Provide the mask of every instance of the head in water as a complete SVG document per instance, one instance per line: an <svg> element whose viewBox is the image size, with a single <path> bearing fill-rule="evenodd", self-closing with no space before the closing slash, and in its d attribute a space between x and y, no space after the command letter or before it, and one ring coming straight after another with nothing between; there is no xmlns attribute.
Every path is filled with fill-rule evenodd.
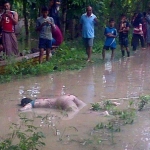
<svg viewBox="0 0 150 150"><path fill-rule="evenodd" d="M21 101L21 106L24 107L24 106L34 100L30 99L31 98L23 98Z"/></svg>

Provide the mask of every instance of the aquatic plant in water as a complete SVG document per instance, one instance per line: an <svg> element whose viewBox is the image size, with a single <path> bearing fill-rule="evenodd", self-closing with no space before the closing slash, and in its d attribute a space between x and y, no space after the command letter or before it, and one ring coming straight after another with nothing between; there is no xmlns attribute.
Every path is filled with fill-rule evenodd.
<svg viewBox="0 0 150 150"><path fill-rule="evenodd" d="M150 102L150 95L144 95L146 96L141 96L139 97L140 101L138 105L138 110L141 111L144 107L144 106Z"/></svg>
<svg viewBox="0 0 150 150"><path fill-rule="evenodd" d="M96 111L102 110L102 109L99 103L91 103L91 107L92 105L91 110Z"/></svg>
<svg viewBox="0 0 150 150"><path fill-rule="evenodd" d="M40 147L41 147L45 146L45 142L44 144L43 140L45 137L43 133L39 130L40 128L33 125L34 120L28 118L22 115L19 116L22 123L20 124L12 123L11 127L10 128L12 131L8 136L6 139L1 139L0 144L0 150L36 150Z"/></svg>
<svg viewBox="0 0 150 150"><path fill-rule="evenodd" d="M103 134L107 135L106 139L112 138L111 139L111 143L114 144L114 133L116 132L120 132L121 130L121 126L128 124L132 124L134 121L135 115L135 111L137 110L129 108L128 109L122 110L112 110L111 115L115 116L116 117L112 119L105 123L103 122L96 124L96 125L93 129L93 133L97 133L97 132L102 135L100 136L99 134L99 136L102 137L101 140L104 141L102 140L104 135ZM99 130L102 130L102 132L99 132Z"/></svg>
<svg viewBox="0 0 150 150"><path fill-rule="evenodd" d="M91 107L92 105L91 110L95 111L106 110L111 110L115 107L113 106L116 106L114 103L108 100L106 100L100 103L91 103Z"/></svg>

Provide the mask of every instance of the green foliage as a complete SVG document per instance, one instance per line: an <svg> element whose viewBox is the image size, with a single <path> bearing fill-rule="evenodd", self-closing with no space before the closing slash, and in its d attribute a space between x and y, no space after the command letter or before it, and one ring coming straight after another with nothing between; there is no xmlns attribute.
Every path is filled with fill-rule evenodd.
<svg viewBox="0 0 150 150"><path fill-rule="evenodd" d="M114 106L114 105L111 101L107 100L105 101L103 101L101 106L100 103L91 103L91 107L92 105L91 110L95 111L106 110L110 110L108 111L113 110Z"/></svg>
<svg viewBox="0 0 150 150"><path fill-rule="evenodd" d="M131 108L127 108L129 109L121 110L114 110L112 111L112 115L113 115L117 118L115 119L119 119L121 124L123 125L127 124L131 124L135 121L134 120L136 114L136 110Z"/></svg>
<svg viewBox="0 0 150 150"><path fill-rule="evenodd" d="M8 67L7 65L5 74L0 76L0 79L2 79L0 82L10 81L10 79L16 79L16 78L32 76L36 75L40 75L48 73L55 71L71 70L80 69L85 66L86 58L85 52L81 49L77 43L73 42L78 46L72 47L75 46L68 42L67 44L64 42L61 47L56 50L56 52L49 61L45 62L41 64L36 64L31 60L26 59L24 58L21 62L17 63L14 58L8 59Z"/></svg>
<svg viewBox="0 0 150 150"><path fill-rule="evenodd" d="M104 105L104 110L109 110L113 108L114 108L114 104L111 102L113 101L107 100L105 102L104 100L103 107Z"/></svg>
<svg viewBox="0 0 150 150"><path fill-rule="evenodd" d="M99 21L99 35L101 35L102 34L101 29L108 23L108 19L113 17L116 21L117 25L118 24L120 17L121 14L125 13L130 21L132 16L133 16L134 12L139 12L146 11L150 6L150 1L148 0L139 1L139 0L90 0L73 0L75 1L69 0L63 0L61 1L60 12L60 17L62 21L62 26L66 26L67 28L63 27L62 28L63 30L67 30L69 21L75 18L79 25L79 19L81 15L81 14L85 13L87 5L88 6L92 6L94 14L98 17ZM44 5L49 6L49 0L23 0L25 1L17 0L11 0L12 3L13 1L13 9L18 12L20 18L26 18L27 23L25 25L29 24L29 29L33 24L33 22L35 22L37 17L40 15L40 7ZM66 13L67 19L68 20L64 20L64 17ZM65 31L62 32L65 33ZM120 9L117 8L122 8Z"/></svg>
<svg viewBox="0 0 150 150"><path fill-rule="evenodd" d="M106 132L104 133L109 132L107 134L109 135L111 139L111 143L114 144L114 132L120 132L121 128L120 130L120 125L113 121L109 121L109 122L105 124L103 123L99 123L94 127L94 131L103 130L103 132Z"/></svg>
<svg viewBox="0 0 150 150"><path fill-rule="evenodd" d="M105 127L104 123L98 123L94 128L94 130L97 130L105 128Z"/></svg>
<svg viewBox="0 0 150 150"><path fill-rule="evenodd" d="M128 111L130 110L126 110L122 111L119 115L119 118L122 120L124 120L124 124L132 124L134 121L135 114L135 110L130 109L132 110Z"/></svg>
<svg viewBox="0 0 150 150"><path fill-rule="evenodd" d="M110 121L106 124L102 123L98 123L94 128L94 130L106 129L110 131L116 132L120 132L120 126L119 126L113 122Z"/></svg>
<svg viewBox="0 0 150 150"><path fill-rule="evenodd" d="M139 97L140 101L138 105L138 110L141 111L144 107L144 106L150 102L150 95L145 95L147 96L141 96Z"/></svg>
<svg viewBox="0 0 150 150"><path fill-rule="evenodd" d="M101 54L102 52L103 47L104 43L104 41L100 40L96 40L94 43L93 49L93 53L97 53ZM101 33L96 33L99 34Z"/></svg>
<svg viewBox="0 0 150 150"><path fill-rule="evenodd" d="M8 138L5 139L0 141L0 149L3 150L36 150L40 147L41 147L45 146L45 142L44 144L43 139L45 138L44 134L40 131L39 132L39 127L34 126L33 124L33 120L31 119L29 119L24 116L19 116L22 122L21 126L20 124L12 123L11 127L10 128L12 132L10 133Z"/></svg>
<svg viewBox="0 0 150 150"><path fill-rule="evenodd" d="M102 109L99 103L91 103L92 108L91 109L91 110L96 111L102 110Z"/></svg>
<svg viewBox="0 0 150 150"><path fill-rule="evenodd" d="M105 138L110 138L112 144L114 144L114 133L116 132L120 132L121 130L121 126L128 124L132 124L134 120L135 116L135 110L133 109L126 109L121 111L117 110L113 111L112 115L116 118L113 118L109 120L105 123L102 122L97 124L96 125L93 129L93 133L98 133L99 137L101 137L101 141L103 141L102 139L104 135L103 134L103 133L107 134L107 137ZM102 130L101 132L99 131Z"/></svg>

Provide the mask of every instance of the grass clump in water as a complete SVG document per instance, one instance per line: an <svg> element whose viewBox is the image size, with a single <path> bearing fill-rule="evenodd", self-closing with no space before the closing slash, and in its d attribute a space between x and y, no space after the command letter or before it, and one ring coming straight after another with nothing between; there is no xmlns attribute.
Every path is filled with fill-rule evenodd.
<svg viewBox="0 0 150 150"><path fill-rule="evenodd" d="M41 147L45 146L45 142L44 144L43 140L45 137L43 133L39 130L40 128L33 125L34 120L26 118L25 116L20 115L20 118L22 123L20 124L12 123L11 127L10 128L12 131L8 136L6 139L0 141L0 149L3 150L36 150Z"/></svg>
<svg viewBox="0 0 150 150"><path fill-rule="evenodd" d="M146 96L141 96L139 97L140 101L138 105L138 110L141 111L145 106L147 104L150 102L150 95L144 95Z"/></svg>

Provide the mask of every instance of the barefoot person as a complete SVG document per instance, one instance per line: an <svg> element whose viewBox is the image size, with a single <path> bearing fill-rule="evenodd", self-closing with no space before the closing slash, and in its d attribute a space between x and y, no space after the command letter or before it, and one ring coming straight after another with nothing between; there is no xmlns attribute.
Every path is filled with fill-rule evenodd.
<svg viewBox="0 0 150 150"><path fill-rule="evenodd" d="M128 43L128 33L130 28L129 27L129 22L127 20L126 15L122 14L121 16L121 20L119 24L119 42L121 49L122 57L126 56L125 55L125 50L127 54L127 57L130 57L130 53Z"/></svg>
<svg viewBox="0 0 150 150"><path fill-rule="evenodd" d="M15 26L18 22L18 16L17 12L13 11L11 11L11 6L9 2L5 1L4 4L4 10L5 10L3 14L1 15L1 19L0 23L2 28L2 39L4 50L6 54L7 55L9 56L14 55L18 55L19 53L18 48L18 44L17 39L15 33Z"/></svg>
<svg viewBox="0 0 150 150"><path fill-rule="evenodd" d="M142 25L143 26L142 18L142 14L140 12L135 19L133 23L133 32L132 43L133 51L136 51L139 44L139 40L141 43L142 50L143 49L145 49L144 37L142 27L143 29Z"/></svg>
<svg viewBox="0 0 150 150"><path fill-rule="evenodd" d="M40 32L39 43L40 54L39 59L39 63L42 63L43 59L44 51L45 48L46 50L46 61L48 61L50 56L52 44L52 28L55 29L55 26L53 18L48 16L48 9L47 7L43 7L42 10L42 16L38 18L37 17L36 30Z"/></svg>
<svg viewBox="0 0 150 150"><path fill-rule="evenodd" d="M80 23L82 31L82 35L84 42L86 50L86 53L88 57L87 60L87 62L90 62L91 60L92 51L94 36L94 27L95 23L99 22L98 21L97 18L92 12L92 7L90 6L89 5L86 9L86 13L81 16Z"/></svg>
<svg viewBox="0 0 150 150"><path fill-rule="evenodd" d="M114 56L114 52L116 48L116 43L117 31L115 27L114 28L115 23L114 19L110 19L109 22L109 26L105 28L104 34L106 37L104 45L102 52L102 57L104 61L105 57L105 51L111 49L112 53L111 51L111 60L113 60Z"/></svg>
<svg viewBox="0 0 150 150"><path fill-rule="evenodd" d="M21 106L24 106L18 110L22 111L29 110L33 108L52 108L61 109L66 111L70 111L76 113L86 105L86 104L77 98L76 96L72 95L62 95L64 96L60 96L55 98L41 98L34 100L29 99L31 98L23 98L21 101Z"/></svg>

